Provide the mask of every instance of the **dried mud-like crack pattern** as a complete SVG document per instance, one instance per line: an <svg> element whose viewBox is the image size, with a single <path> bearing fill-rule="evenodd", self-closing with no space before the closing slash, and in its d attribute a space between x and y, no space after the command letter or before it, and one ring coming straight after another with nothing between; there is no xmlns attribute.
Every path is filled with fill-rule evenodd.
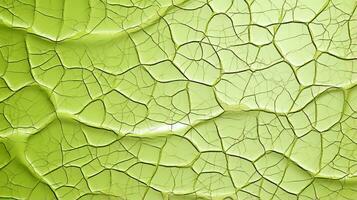
<svg viewBox="0 0 357 200"><path fill-rule="evenodd" d="M78 0L74 1L20 0L0 1L0 197L6 199L156 199L357 199L357 191L357 2L353 0L219 0L201 1L179 0Z"/></svg>

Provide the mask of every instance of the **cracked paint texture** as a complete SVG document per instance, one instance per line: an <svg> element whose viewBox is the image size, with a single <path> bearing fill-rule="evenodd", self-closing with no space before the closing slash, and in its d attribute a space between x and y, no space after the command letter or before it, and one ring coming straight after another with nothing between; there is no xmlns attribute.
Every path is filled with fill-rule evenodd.
<svg viewBox="0 0 357 200"><path fill-rule="evenodd" d="M65 200L81 199L170 200L211 199L234 200L270 199L279 200L313 200L317 199L357 200L357 0L349 0L0 0L0 199Z"/></svg>

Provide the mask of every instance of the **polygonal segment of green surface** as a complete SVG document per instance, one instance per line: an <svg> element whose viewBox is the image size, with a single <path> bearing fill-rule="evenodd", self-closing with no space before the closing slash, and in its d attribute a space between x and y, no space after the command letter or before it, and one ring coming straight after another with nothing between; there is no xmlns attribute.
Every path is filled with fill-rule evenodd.
<svg viewBox="0 0 357 200"><path fill-rule="evenodd" d="M3 110L3 114L7 121L15 128L35 128L37 129L43 126L45 122L53 116L54 112L54 108L45 91L43 91L40 87L34 86L29 86L31 87L26 87L20 90L3 102L4 106Z"/></svg>
<svg viewBox="0 0 357 200"><path fill-rule="evenodd" d="M301 23L289 23L287 24L283 24L279 26L275 36L275 40L276 44L279 48L287 61L294 65L298 66L303 64L311 60L314 56L316 50L311 40L311 36L310 36L308 28L305 24Z"/></svg>

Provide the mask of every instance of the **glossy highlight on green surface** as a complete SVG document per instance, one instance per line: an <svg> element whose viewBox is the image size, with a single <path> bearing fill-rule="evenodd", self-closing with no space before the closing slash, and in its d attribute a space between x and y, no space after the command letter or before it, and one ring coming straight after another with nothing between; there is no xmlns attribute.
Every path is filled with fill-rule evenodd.
<svg viewBox="0 0 357 200"><path fill-rule="evenodd" d="M357 200L357 0L0 0L0 199L58 200L104 200L108 199L129 200L291 200Z"/></svg>

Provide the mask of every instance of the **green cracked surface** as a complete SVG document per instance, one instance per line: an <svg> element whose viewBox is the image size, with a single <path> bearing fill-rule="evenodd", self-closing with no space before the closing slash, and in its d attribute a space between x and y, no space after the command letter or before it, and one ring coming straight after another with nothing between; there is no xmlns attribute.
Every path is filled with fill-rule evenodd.
<svg viewBox="0 0 357 200"><path fill-rule="evenodd" d="M214 199L231 200L236 199L313 200L318 199L357 200L357 0L96 0L0 0L0 199L62 200L83 199L173 200Z"/></svg>

